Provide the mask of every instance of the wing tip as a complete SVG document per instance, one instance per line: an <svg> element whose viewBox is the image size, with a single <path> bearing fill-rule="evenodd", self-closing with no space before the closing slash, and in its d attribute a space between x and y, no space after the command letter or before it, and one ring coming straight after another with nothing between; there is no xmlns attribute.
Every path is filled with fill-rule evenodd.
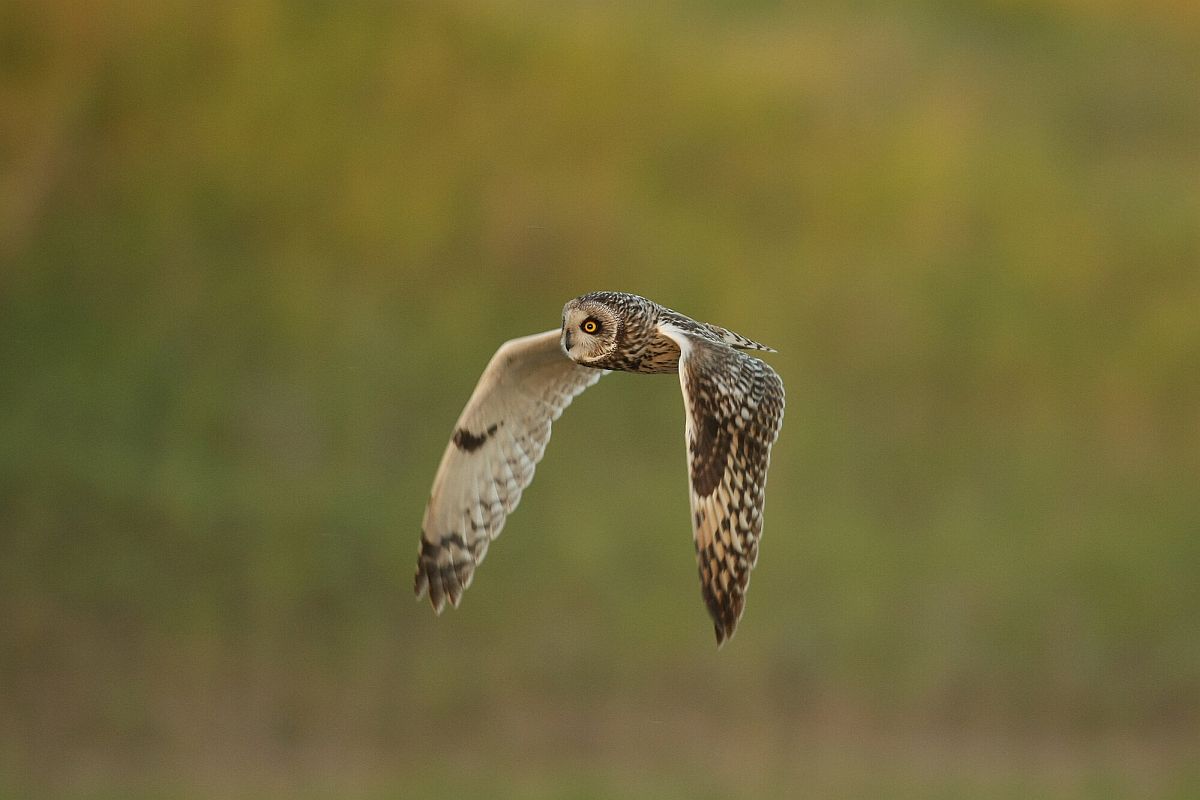
<svg viewBox="0 0 1200 800"><path fill-rule="evenodd" d="M446 597L438 591L432 590L424 573L419 572L415 589L415 600L419 603L427 597L431 606L435 616L440 616L444 610Z"/></svg>
<svg viewBox="0 0 1200 800"><path fill-rule="evenodd" d="M419 602L427 597L435 614L439 616L444 609L446 597L445 592L435 566L426 557L422 556L418 560L417 570L414 579L414 590L415 598Z"/></svg>
<svg viewBox="0 0 1200 800"><path fill-rule="evenodd" d="M468 558L454 562L451 549L442 548L426 541L423 536L414 579L414 592L418 602L427 596L435 614L440 616L444 610L448 600L451 607L458 609L465 590L471 585L478 559L468 553Z"/></svg>
<svg viewBox="0 0 1200 800"><path fill-rule="evenodd" d="M733 639L740 621L741 613L741 608L729 614L724 614L720 617L712 614L713 622L713 626L716 642L716 647L719 652L729 641Z"/></svg>
<svg viewBox="0 0 1200 800"><path fill-rule="evenodd" d="M734 636L745 608L744 588L741 592L725 592L719 585L713 586L705 580L702 584L702 593L713 627L718 651Z"/></svg>

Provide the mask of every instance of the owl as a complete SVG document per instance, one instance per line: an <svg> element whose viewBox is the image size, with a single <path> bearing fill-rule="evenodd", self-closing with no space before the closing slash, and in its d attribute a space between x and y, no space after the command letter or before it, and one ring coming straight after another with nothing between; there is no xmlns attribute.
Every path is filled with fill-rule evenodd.
<svg viewBox="0 0 1200 800"><path fill-rule="evenodd" d="M563 308L561 328L505 342L489 362L460 417L439 465L423 520L415 581L417 599L427 595L439 615L448 599L455 607L533 476L551 435L551 425L578 394L613 370L647 374L678 373L685 406L685 430L693 536L703 595L719 647L733 634L743 611L750 572L757 562L770 452L781 427L784 405L782 380L768 364L742 351L772 349L726 329L698 321L639 296L620 292L596 292L573 299Z"/></svg>

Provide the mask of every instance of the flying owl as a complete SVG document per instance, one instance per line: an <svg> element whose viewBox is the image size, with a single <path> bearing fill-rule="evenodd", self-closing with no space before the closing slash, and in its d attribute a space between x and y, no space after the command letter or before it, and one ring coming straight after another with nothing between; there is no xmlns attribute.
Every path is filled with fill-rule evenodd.
<svg viewBox="0 0 1200 800"><path fill-rule="evenodd" d="M649 374L678 373L684 399L693 532L703 597L712 618L718 646L732 635L743 611L750 572L757 560L770 452L780 430L784 407L783 381L769 365L742 350L775 351L722 327L700 322L634 294L599 291L570 300L563 309L561 328L504 342L488 364L459 419L436 474L423 521L414 589L419 599L427 593L436 613L442 612L447 598L455 607L528 484L551 436L551 425L578 394L612 370Z"/></svg>

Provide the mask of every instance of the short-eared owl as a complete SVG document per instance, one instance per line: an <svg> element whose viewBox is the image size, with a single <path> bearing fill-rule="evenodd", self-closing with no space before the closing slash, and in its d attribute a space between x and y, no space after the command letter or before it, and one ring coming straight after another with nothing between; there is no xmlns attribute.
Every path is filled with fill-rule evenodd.
<svg viewBox="0 0 1200 800"><path fill-rule="evenodd" d="M774 350L723 328L695 320L636 295L601 291L571 300L563 309L561 328L505 342L491 359L456 425L437 472L424 516L415 585L418 599L427 592L436 612L441 612L447 599L455 606L530 481L551 435L551 424L579 393L613 369L647 374L678 372L684 397L694 539L704 599L714 623L718 645L732 635L743 610L750 571L756 564L770 451L781 426L785 396L781 379L768 365L740 350Z"/></svg>

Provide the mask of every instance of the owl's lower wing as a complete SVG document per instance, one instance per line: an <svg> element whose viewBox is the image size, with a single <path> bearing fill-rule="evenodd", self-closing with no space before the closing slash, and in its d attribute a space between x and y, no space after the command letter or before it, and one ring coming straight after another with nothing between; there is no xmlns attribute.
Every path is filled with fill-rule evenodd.
<svg viewBox="0 0 1200 800"><path fill-rule="evenodd" d="M551 434L551 425L578 394L598 380L606 371L578 366L561 349L558 329L505 342L491 359L455 427L454 434L442 457L424 516L414 588L418 599L427 593L436 612L441 613L447 598L456 607L492 539L499 535L508 514L515 509L525 488L529 485Z"/></svg>
<svg viewBox="0 0 1200 800"><path fill-rule="evenodd" d="M733 634L743 610L750 573L757 560L770 452L781 428L785 396L781 379L768 364L725 345L666 324L659 330L680 346L680 380L686 408L686 430L694 537L704 599L714 624L718 646Z"/></svg>

